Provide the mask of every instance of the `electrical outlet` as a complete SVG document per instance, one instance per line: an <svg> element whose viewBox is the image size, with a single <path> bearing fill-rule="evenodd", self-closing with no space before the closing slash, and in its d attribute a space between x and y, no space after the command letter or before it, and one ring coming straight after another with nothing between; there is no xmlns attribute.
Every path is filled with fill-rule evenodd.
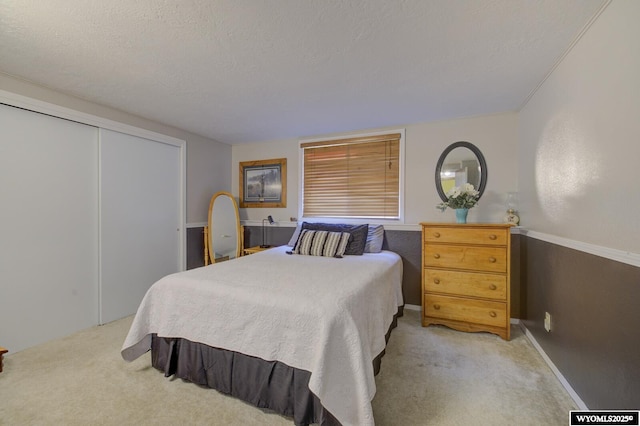
<svg viewBox="0 0 640 426"><path fill-rule="evenodd" d="M544 325L546 331L549 332L551 331L551 315L549 312L545 312Z"/></svg>

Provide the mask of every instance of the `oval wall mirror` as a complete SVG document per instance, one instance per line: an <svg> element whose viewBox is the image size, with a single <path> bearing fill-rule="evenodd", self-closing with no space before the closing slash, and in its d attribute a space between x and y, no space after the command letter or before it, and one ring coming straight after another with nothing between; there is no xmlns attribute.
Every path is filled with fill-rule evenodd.
<svg viewBox="0 0 640 426"><path fill-rule="evenodd" d="M486 186L487 176L487 167L485 159L481 151L474 145L468 142L460 141L451 144L442 153L437 163L435 174L435 182L438 193L442 201L447 201L446 193L453 187L470 183L478 190L481 198Z"/></svg>
<svg viewBox="0 0 640 426"><path fill-rule="evenodd" d="M214 194L210 202L208 218L208 227L207 250L205 250L205 266L207 263L207 251L208 253L208 260L212 263L233 259L239 257L241 252L240 222L238 208L237 204L232 194L223 191Z"/></svg>

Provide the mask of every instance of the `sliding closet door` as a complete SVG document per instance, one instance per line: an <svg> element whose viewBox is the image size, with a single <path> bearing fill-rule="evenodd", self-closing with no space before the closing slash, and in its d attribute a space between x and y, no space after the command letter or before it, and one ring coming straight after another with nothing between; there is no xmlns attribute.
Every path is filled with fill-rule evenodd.
<svg viewBox="0 0 640 426"><path fill-rule="evenodd" d="M100 323L106 323L134 313L149 287L161 277L180 270L181 202L181 159L179 147L117 132L100 129L100 245L101 267L100 289L101 310Z"/></svg>
<svg viewBox="0 0 640 426"><path fill-rule="evenodd" d="M98 130L94 127L0 104L0 344L14 352L98 324Z"/></svg>

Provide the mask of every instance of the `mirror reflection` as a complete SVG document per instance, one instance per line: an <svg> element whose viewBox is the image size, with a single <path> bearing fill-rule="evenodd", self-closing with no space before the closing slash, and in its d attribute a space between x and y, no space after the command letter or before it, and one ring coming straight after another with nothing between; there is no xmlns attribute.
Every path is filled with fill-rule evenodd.
<svg viewBox="0 0 640 426"><path fill-rule="evenodd" d="M208 234L205 240L205 265L232 259L239 257L241 252L240 222L238 209L236 201L230 193L226 192L218 192L212 198L210 203L208 221L208 227L204 234Z"/></svg>
<svg viewBox="0 0 640 426"><path fill-rule="evenodd" d="M475 188L478 188L480 183L480 167L479 162L473 153L469 150L465 148L460 147L451 151L445 159L440 172L441 185L444 192L446 193L455 186L461 186L467 183L473 184Z"/></svg>
<svg viewBox="0 0 640 426"><path fill-rule="evenodd" d="M443 152L438 161L436 169L435 183L440 197L443 201L447 200L446 193L454 187L470 183L479 191L481 196L486 185L486 180L487 172L486 163L482 154L479 149L469 142L460 141L452 144Z"/></svg>

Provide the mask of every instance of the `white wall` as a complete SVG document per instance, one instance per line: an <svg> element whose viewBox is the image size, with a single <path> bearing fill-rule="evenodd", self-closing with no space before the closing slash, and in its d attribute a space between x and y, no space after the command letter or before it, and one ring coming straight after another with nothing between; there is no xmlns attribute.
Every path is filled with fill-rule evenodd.
<svg viewBox="0 0 640 426"><path fill-rule="evenodd" d="M185 136L187 144L187 223L206 223L211 196L218 191L231 191L231 177L234 170L231 163L232 146L196 135L188 134Z"/></svg>
<svg viewBox="0 0 640 426"><path fill-rule="evenodd" d="M436 163L441 153L450 144L460 140L471 142L483 152L488 165L488 177L486 190L478 206L470 211L468 220L475 222L502 222L506 209L505 197L507 192L517 190L517 116L514 112L496 115L432 123L424 123L401 126L406 129L405 164L405 223L409 229L417 229L416 225L423 221L455 221L453 211L442 213L434 207L440 202L434 183ZM232 191L236 197L239 193L239 162L287 157L287 208L262 208L240 209L241 220L259 221L271 214L278 223L298 216L299 164L298 139L291 139L268 142L234 145L232 149L233 176ZM379 131L387 129L363 129L360 133ZM323 137L340 136L334 133Z"/></svg>
<svg viewBox="0 0 640 426"><path fill-rule="evenodd" d="M640 1L614 0L588 30L521 111L519 135L520 145L519 163L520 207L522 221L530 230L633 253L640 253L640 197L638 171L640 123L640 50L638 42L640 38Z"/></svg>
<svg viewBox="0 0 640 426"><path fill-rule="evenodd" d="M0 73L0 90L2 90L100 117L181 139L187 141L187 208L186 219L187 223L193 223L206 222L210 197L216 192L221 190L230 191L232 169L230 164L231 152L231 146L213 140L120 111L67 95Z"/></svg>
<svg viewBox="0 0 640 426"><path fill-rule="evenodd" d="M239 208L240 219L244 221L249 220L260 221L270 215L281 225L292 217L298 217L297 208L299 184L297 171L299 167L298 148L298 141L294 139L236 145L232 146L232 193L238 200L239 192L239 163L243 161L264 160L268 159L287 158L287 199L286 208Z"/></svg>

